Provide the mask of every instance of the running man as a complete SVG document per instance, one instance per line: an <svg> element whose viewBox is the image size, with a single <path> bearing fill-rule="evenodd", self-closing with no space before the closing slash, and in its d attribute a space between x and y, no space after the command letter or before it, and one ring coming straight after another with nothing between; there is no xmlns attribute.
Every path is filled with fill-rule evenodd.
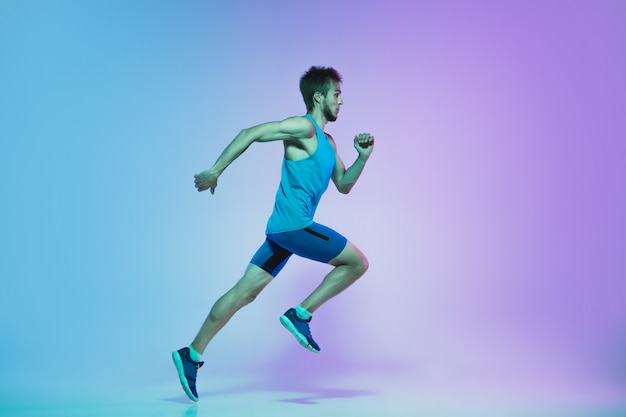
<svg viewBox="0 0 626 417"><path fill-rule="evenodd" d="M373 149L374 137L367 133L356 135L353 144L359 156L347 170L337 153L334 139L323 130L327 123L335 121L343 102L340 89L341 77L334 68L312 67L300 78L300 88L307 110L307 115L291 117L281 121L270 122L242 130L223 151L212 168L195 175L195 186L199 192L207 190L214 194L219 175L254 142L284 141L284 153L281 180L277 191L274 209L267 224L265 241L254 255L243 276L230 290L217 300L192 343L172 354L182 387L191 400L197 401L196 379L197 371L203 364L201 357L210 341L238 310L253 301L264 288L282 269L292 254L335 266L314 291L297 306L286 311L280 318L282 325L293 334L300 344L315 353L320 353L320 346L313 340L309 327L312 315L320 306L355 282L368 268L368 261L360 250L339 233L314 221L313 217L321 197L332 180L339 192L347 194L356 183Z"/></svg>

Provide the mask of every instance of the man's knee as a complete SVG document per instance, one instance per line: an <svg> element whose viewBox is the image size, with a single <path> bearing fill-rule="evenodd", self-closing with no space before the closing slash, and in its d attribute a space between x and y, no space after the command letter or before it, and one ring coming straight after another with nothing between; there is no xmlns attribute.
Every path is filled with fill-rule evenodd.
<svg viewBox="0 0 626 417"><path fill-rule="evenodd" d="M258 286L246 285L239 283L232 289L235 303L241 307L246 305L254 301L263 289L263 286Z"/></svg>
<svg viewBox="0 0 626 417"><path fill-rule="evenodd" d="M358 261L356 265L356 270L358 274L358 277L360 277L365 274L365 273L369 268L369 262L367 258L361 253L359 253Z"/></svg>
<svg viewBox="0 0 626 417"><path fill-rule="evenodd" d="M352 254L351 258L354 266L353 266L358 277L362 276L368 270L369 266L369 262L366 256L354 245L350 245L352 250Z"/></svg>
<svg viewBox="0 0 626 417"><path fill-rule="evenodd" d="M257 267L255 268L248 269L244 275L236 285L235 289L239 299L245 304L248 304L255 300L256 298L272 279L272 275Z"/></svg>
<svg viewBox="0 0 626 417"><path fill-rule="evenodd" d="M357 279L364 274L369 268L369 262L365 255L355 246L349 242L342 252L342 253L328 263L334 266L348 266L354 271L354 275Z"/></svg>
<svg viewBox="0 0 626 417"><path fill-rule="evenodd" d="M362 260L363 264L362 262L363 273L365 273L369 268L369 260L364 256L363 255Z"/></svg>

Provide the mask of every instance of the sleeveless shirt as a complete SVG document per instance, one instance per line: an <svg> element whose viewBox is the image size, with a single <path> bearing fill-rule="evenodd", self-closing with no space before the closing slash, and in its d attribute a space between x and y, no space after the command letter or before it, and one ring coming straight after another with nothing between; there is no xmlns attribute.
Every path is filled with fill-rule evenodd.
<svg viewBox="0 0 626 417"><path fill-rule="evenodd" d="M295 161L284 158L283 160L280 185L277 192L273 211L267 223L266 234L274 234L303 229L313 224L313 218L321 197L328 187L336 161L335 149L310 114L305 115L314 125L318 143L316 151L307 158Z"/></svg>

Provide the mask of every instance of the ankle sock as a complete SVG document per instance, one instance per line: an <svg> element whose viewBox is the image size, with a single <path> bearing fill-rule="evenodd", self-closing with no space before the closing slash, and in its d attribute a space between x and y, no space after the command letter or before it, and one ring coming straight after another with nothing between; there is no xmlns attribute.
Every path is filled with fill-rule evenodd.
<svg viewBox="0 0 626 417"><path fill-rule="evenodd" d="M301 319L305 320L309 320L312 316L312 314L310 312L299 305L295 308L297 316Z"/></svg>
<svg viewBox="0 0 626 417"><path fill-rule="evenodd" d="M202 360L202 355L199 353L190 345L188 347L190 351L190 355L191 359L195 362L201 362Z"/></svg>

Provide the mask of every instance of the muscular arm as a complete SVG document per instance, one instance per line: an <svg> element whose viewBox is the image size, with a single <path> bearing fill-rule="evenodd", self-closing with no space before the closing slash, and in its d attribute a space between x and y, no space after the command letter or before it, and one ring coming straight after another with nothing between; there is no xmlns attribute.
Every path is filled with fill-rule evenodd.
<svg viewBox="0 0 626 417"><path fill-rule="evenodd" d="M337 153L337 159L333 173L332 179L339 192L346 194L350 192L358 179L373 149L374 141L374 137L368 134L361 134L354 137L354 145L359 155L353 164L347 169L340 158Z"/></svg>
<svg viewBox="0 0 626 417"><path fill-rule="evenodd" d="M266 142L280 140L312 138L315 133L314 127L306 118L297 116L280 121L266 123L242 130L230 143L224 150L218 158L212 168L195 175L195 185L198 191L204 191L208 189L213 193L217 185L217 180L224 170L247 149L254 142Z"/></svg>

